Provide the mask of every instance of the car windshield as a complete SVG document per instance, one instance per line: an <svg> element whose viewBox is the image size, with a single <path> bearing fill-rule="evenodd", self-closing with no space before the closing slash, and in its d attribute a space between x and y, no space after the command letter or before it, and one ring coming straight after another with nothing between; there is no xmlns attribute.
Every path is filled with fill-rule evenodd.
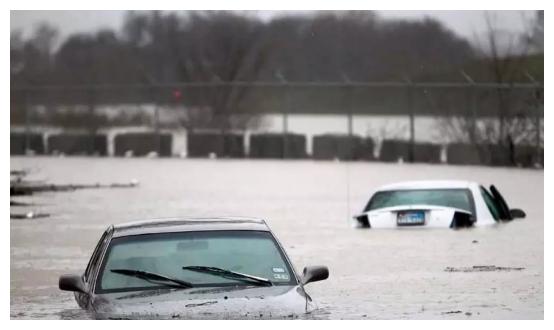
<svg viewBox="0 0 554 330"><path fill-rule="evenodd" d="M194 271L195 266L214 267L270 280L273 285L295 285L296 281L291 268L281 249L276 242L271 233L260 231L203 231L195 232L161 233L114 238L110 244L99 275L95 291L101 293L146 290L160 287L160 284L127 274L122 274L121 269L147 272L190 283L195 287L260 285L241 276L223 276L219 273Z"/></svg>
<svg viewBox="0 0 554 330"><path fill-rule="evenodd" d="M406 205L413 205L420 204L451 207L473 212L471 193L468 189L420 189L416 190L408 190L386 191L377 192L371 199L363 212L382 208Z"/></svg>

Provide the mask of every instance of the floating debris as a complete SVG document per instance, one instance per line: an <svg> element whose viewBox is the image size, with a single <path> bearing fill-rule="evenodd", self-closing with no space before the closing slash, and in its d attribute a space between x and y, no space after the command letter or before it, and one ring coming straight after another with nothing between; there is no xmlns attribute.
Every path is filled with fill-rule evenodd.
<svg viewBox="0 0 554 330"><path fill-rule="evenodd" d="M520 271L526 268L522 267L501 267L493 265L478 265L480 266L466 267L447 267L443 270L446 272L481 272L502 271Z"/></svg>
<svg viewBox="0 0 554 330"><path fill-rule="evenodd" d="M10 213L10 218L13 219L33 219L49 217L50 215L46 213L36 213L31 211L31 212L24 213L22 214L18 214Z"/></svg>
<svg viewBox="0 0 554 330"><path fill-rule="evenodd" d="M12 182L10 188L10 195L12 196L31 195L38 192L52 192L73 191L79 189L109 188L132 188L138 186L138 180L133 180L129 183L115 183L107 185L98 183L94 184L69 184L61 185L51 184L47 184L40 182L28 181L24 181Z"/></svg>
<svg viewBox="0 0 554 330"><path fill-rule="evenodd" d="M206 302L202 303L188 304L184 306L186 307L195 307L207 305L215 304L218 302L216 301L208 301Z"/></svg>
<svg viewBox="0 0 554 330"><path fill-rule="evenodd" d="M441 314L445 315L446 314L458 314L463 312L460 310L453 310L455 311L442 312Z"/></svg>
<svg viewBox="0 0 554 330"><path fill-rule="evenodd" d="M28 171L26 170L10 170L10 176L17 176L21 177L27 175L28 173Z"/></svg>
<svg viewBox="0 0 554 330"><path fill-rule="evenodd" d="M32 206L35 204L29 203L21 202L10 200L10 206Z"/></svg>
<svg viewBox="0 0 554 330"><path fill-rule="evenodd" d="M128 183L113 183L108 185L99 183L93 184L64 184L60 185L47 183L41 180L26 180L24 179L30 171L25 170L11 170L10 173L11 178L10 181L10 196L31 195L36 192L55 191L53 192L66 191L73 191L79 189L106 188L131 188L139 185L139 181L135 179L132 180ZM21 205L9 203L12 206L25 206Z"/></svg>

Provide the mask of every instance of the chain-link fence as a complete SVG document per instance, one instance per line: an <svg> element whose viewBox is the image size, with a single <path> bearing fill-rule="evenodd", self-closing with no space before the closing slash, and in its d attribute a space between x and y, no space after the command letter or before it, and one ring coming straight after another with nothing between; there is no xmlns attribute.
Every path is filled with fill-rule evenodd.
<svg viewBox="0 0 554 330"><path fill-rule="evenodd" d="M214 82L144 85L46 86L20 86L11 88L11 154L46 153L117 155L141 155L156 154L160 156L183 155L199 157L305 158L326 159L443 162L469 164L516 165L530 166L543 163L543 86L537 83L508 84L464 82L442 83L386 82Z"/></svg>

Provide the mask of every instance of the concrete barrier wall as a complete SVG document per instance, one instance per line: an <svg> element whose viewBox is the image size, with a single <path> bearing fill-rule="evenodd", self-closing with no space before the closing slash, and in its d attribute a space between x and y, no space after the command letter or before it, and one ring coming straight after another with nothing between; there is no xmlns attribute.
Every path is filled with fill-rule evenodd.
<svg viewBox="0 0 554 330"><path fill-rule="evenodd" d="M513 160L509 148L502 146L487 144L477 144L455 143L447 145L447 161L449 164L470 165L481 165L504 166L509 166L513 164Z"/></svg>
<svg viewBox="0 0 554 330"><path fill-rule="evenodd" d="M116 134L112 142L103 134L96 134L92 140L89 134L64 133L47 136L46 145L42 133L29 133L29 146L33 153L40 154L58 152L68 155L108 155L109 144L113 144L114 155L123 156L128 151L132 151L134 156L143 156L153 152L159 152L159 156L172 156L173 135L165 133L159 136L160 151L158 151L158 138L156 134L150 133L135 132ZM253 158L271 158L280 159L284 157L283 135L278 133L268 134L251 134L249 141L245 141L243 135L239 134L196 133L188 133L186 140L189 157L207 157L213 152L219 157L246 157L245 142L249 142L250 149L249 156ZM495 145L476 145L464 143L451 143L446 148L447 164L458 164L500 166L513 166L532 167L544 164L544 148L538 156L535 146L515 146L512 151L506 147ZM325 134L312 137L313 159L373 160L374 143L370 138L364 139L360 137L334 134ZM409 141L395 140L386 140L382 142L379 160L395 163L401 157L408 163L410 146ZM415 143L414 148L414 162L441 163L441 146L428 143ZM287 159L306 158L306 136L298 134L287 134ZM10 132L10 155L26 155L25 132Z"/></svg>
<svg viewBox="0 0 554 330"><path fill-rule="evenodd" d="M362 148L363 148L360 152L360 158L358 159L365 160L374 160L376 159L374 155L375 149L375 144L372 138L370 137L366 137L362 142Z"/></svg>
<svg viewBox="0 0 554 330"><path fill-rule="evenodd" d="M132 151L133 156L143 156L153 152L157 152L159 156L171 156L172 144L172 135L168 134L140 133L123 133L115 136L114 141L114 151L116 156L124 156L127 151Z"/></svg>
<svg viewBox="0 0 554 330"><path fill-rule="evenodd" d="M379 160L387 162L397 162L401 158L405 162L409 161L409 142L405 141L395 140L384 140L382 142L380 151L379 156Z"/></svg>
<svg viewBox="0 0 554 330"><path fill-rule="evenodd" d="M284 143L285 139L283 134L252 134L250 137L250 157L255 158L278 158L297 159L306 157L306 138L304 135L296 134L286 134L286 156L285 153Z"/></svg>
<svg viewBox="0 0 554 330"><path fill-rule="evenodd" d="M475 145L469 144L456 143L452 143L447 146L447 163L451 164L468 165L476 165L481 163L483 156L479 150Z"/></svg>
<svg viewBox="0 0 554 330"><path fill-rule="evenodd" d="M373 160L373 140L370 138L364 139L358 136L339 135L329 134L315 136L313 137L312 150L312 158L320 160L338 159L343 160Z"/></svg>
<svg viewBox="0 0 554 330"><path fill-rule="evenodd" d="M207 157L212 153L219 157L241 158L245 156L244 140L244 136L239 134L225 134L223 135L215 133L191 133L187 135L187 151L188 157Z"/></svg>
<svg viewBox="0 0 554 330"><path fill-rule="evenodd" d="M540 148L538 156L537 153L537 148L533 146L519 146L515 148L514 162L517 166L528 167L532 167L536 165L540 165L544 166L544 149Z"/></svg>
<svg viewBox="0 0 554 330"><path fill-rule="evenodd" d="M382 142L379 160L387 162L396 162L401 158L405 162L410 162L410 142L401 140L385 140ZM414 162L433 163L440 163L441 159L441 146L436 144L426 143L414 143Z"/></svg>
<svg viewBox="0 0 554 330"><path fill-rule="evenodd" d="M22 155L26 154L26 133L10 133L10 155ZM33 133L28 135L29 141L29 149L33 151L36 154L44 154L44 142L42 134Z"/></svg>
<svg viewBox="0 0 554 330"><path fill-rule="evenodd" d="M48 153L63 153L67 155L98 155L103 156L107 155L107 136L102 134L97 134L93 135L87 134L57 134L48 136L47 143L48 148Z"/></svg>
<svg viewBox="0 0 554 330"><path fill-rule="evenodd" d="M482 148L481 154L488 155L487 159L491 160L481 164L496 166L510 166L514 164L514 161L512 153L508 147L506 147L495 145L487 145Z"/></svg>
<svg viewBox="0 0 554 330"><path fill-rule="evenodd" d="M414 162L433 163L441 163L441 152L442 148L441 145L429 143L416 143L414 146Z"/></svg>

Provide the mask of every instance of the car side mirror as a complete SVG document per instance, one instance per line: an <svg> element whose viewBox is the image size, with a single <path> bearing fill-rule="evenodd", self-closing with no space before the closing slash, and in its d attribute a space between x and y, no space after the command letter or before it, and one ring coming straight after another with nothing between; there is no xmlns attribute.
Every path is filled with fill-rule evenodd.
<svg viewBox="0 0 554 330"><path fill-rule="evenodd" d="M510 214L512 218L524 218L526 217L526 213L523 210L519 209L510 209Z"/></svg>
<svg viewBox="0 0 554 330"><path fill-rule="evenodd" d="M81 292L84 293L86 292L84 283L81 277L82 276L70 274L68 274L60 276L59 281L59 289L65 291Z"/></svg>
<svg viewBox="0 0 554 330"><path fill-rule="evenodd" d="M353 216L353 219L357 221L358 226L365 228L371 227L370 226L368 216L367 214L363 213L358 215Z"/></svg>
<svg viewBox="0 0 554 330"><path fill-rule="evenodd" d="M327 279L329 276L329 271L327 267L325 266L308 266L303 269L302 284L307 284L307 283L319 281Z"/></svg>

